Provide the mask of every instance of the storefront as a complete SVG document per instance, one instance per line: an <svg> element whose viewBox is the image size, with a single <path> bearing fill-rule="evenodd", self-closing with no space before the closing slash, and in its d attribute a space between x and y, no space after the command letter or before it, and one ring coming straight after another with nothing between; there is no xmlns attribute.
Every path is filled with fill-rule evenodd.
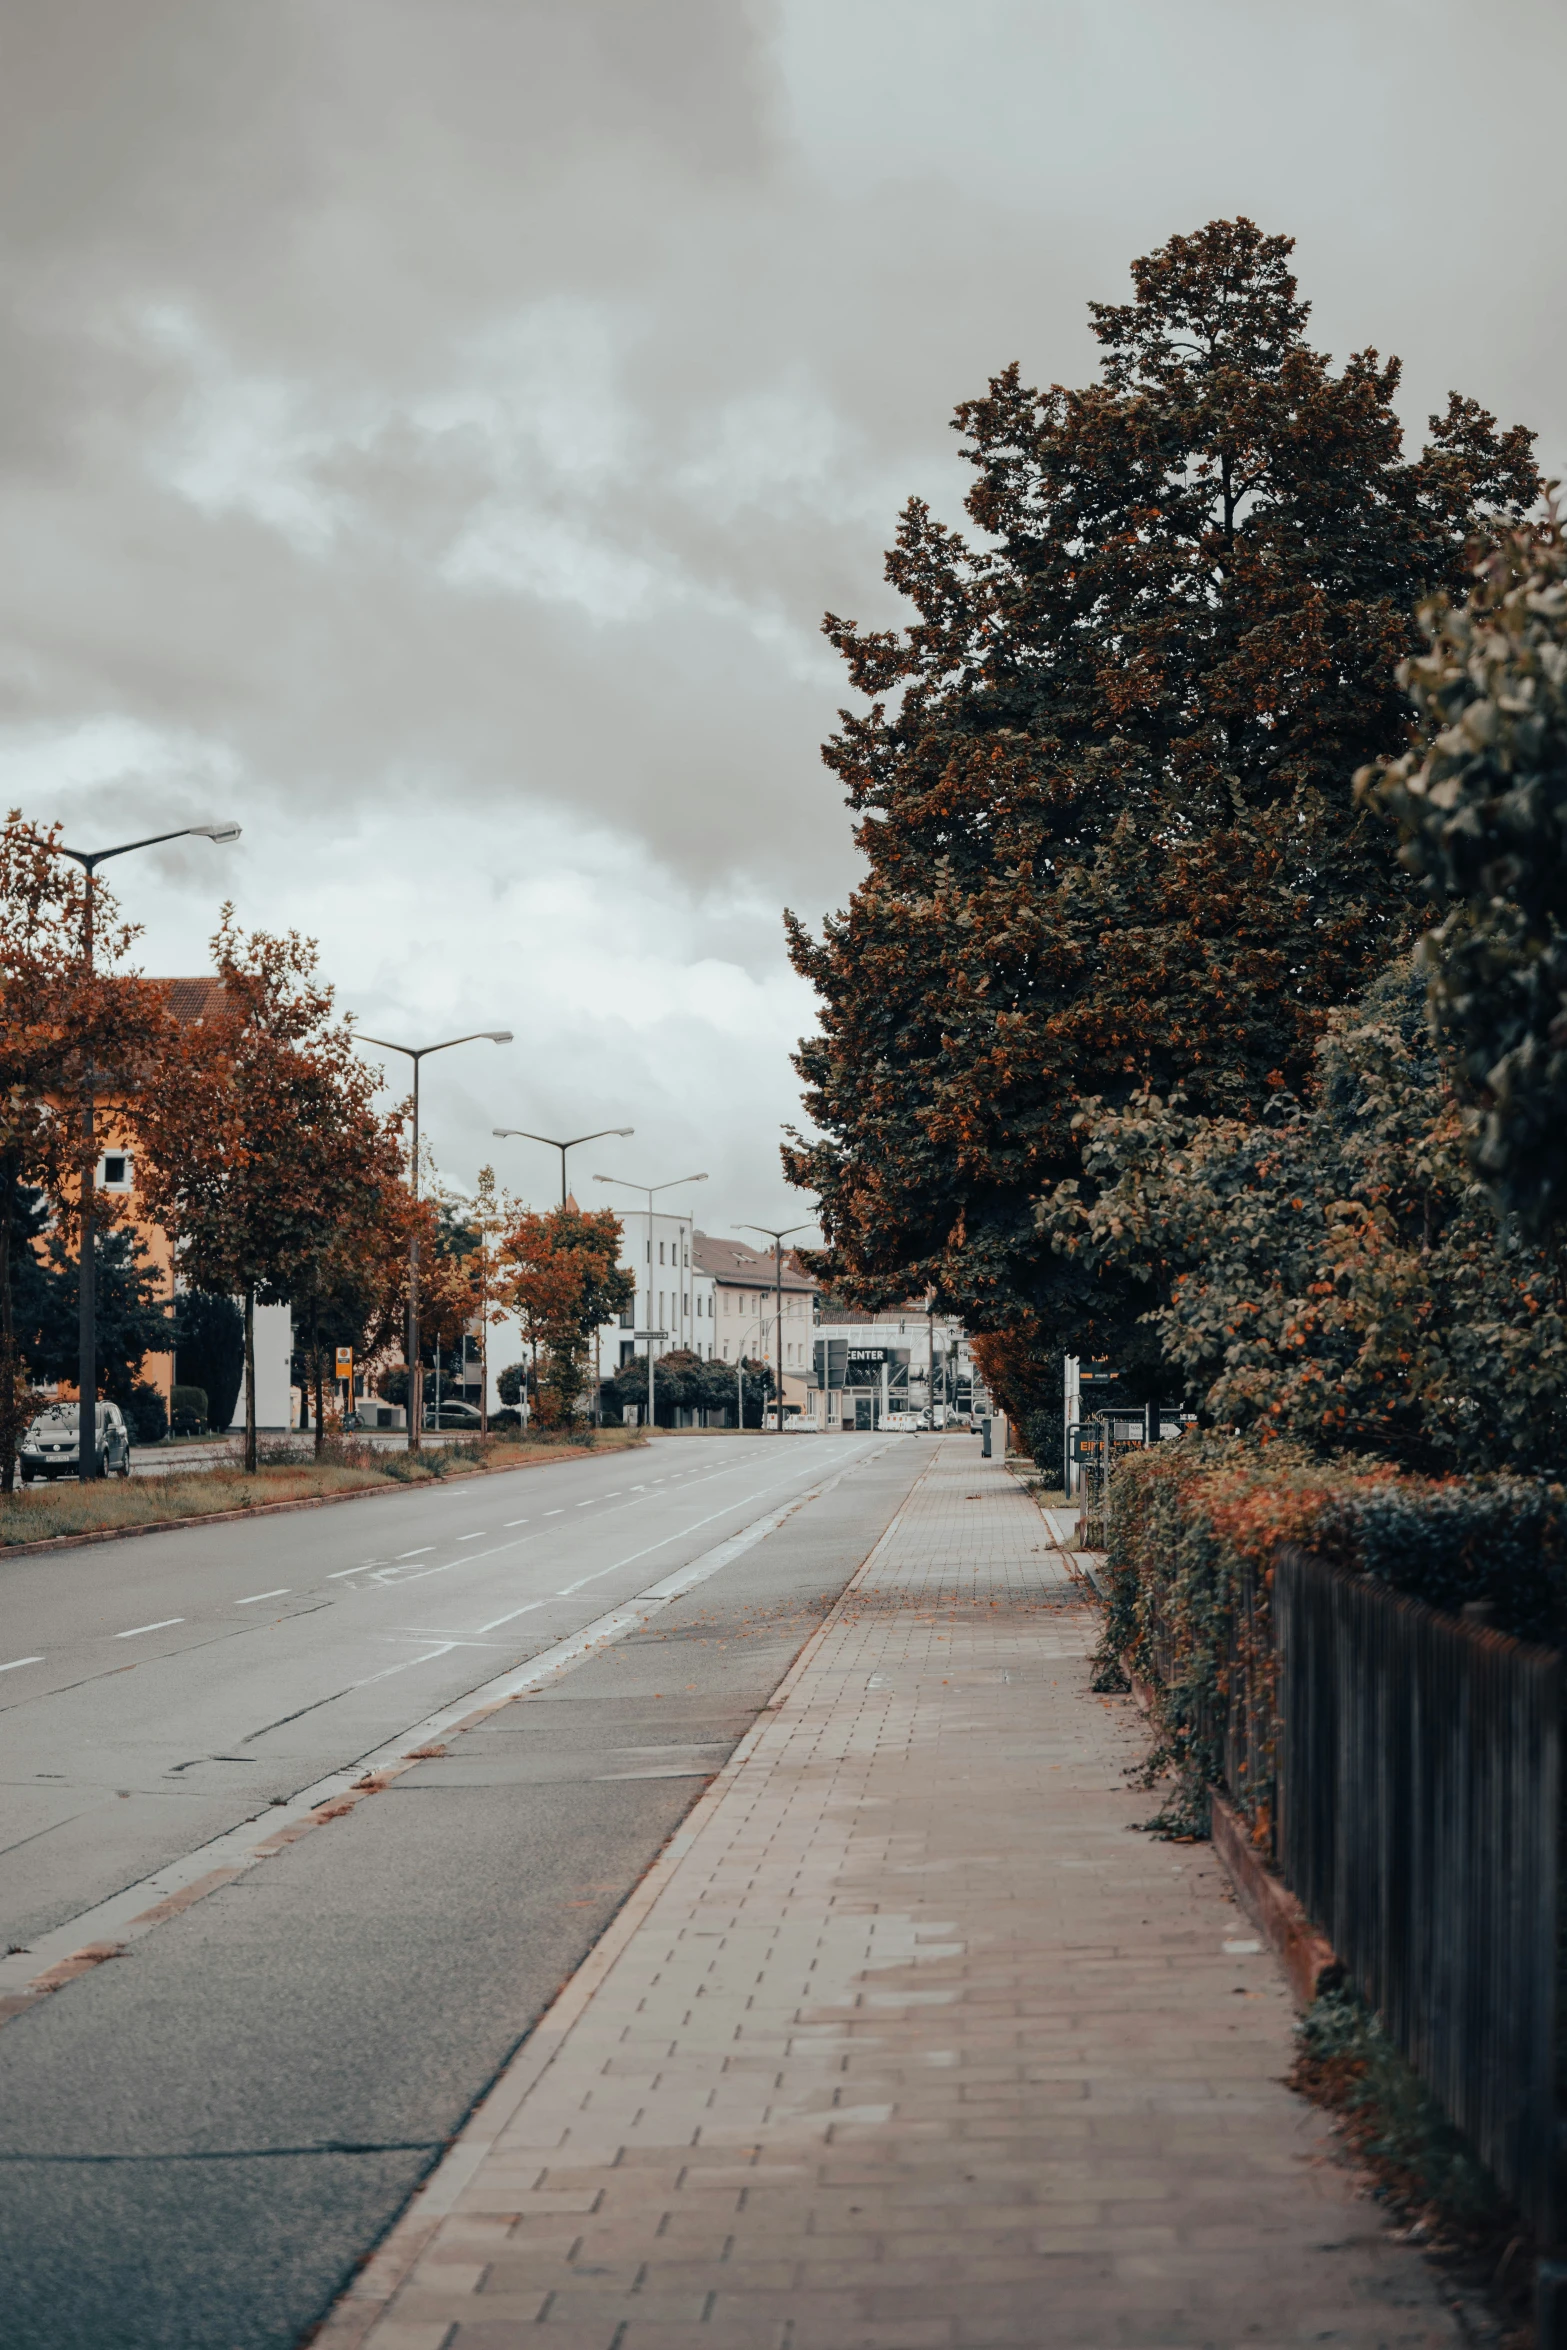
<svg viewBox="0 0 1567 2350"><path fill-rule="evenodd" d="M909 1424L910 1347L859 1341L848 1335L840 1338L818 1337L814 1350L813 1386L823 1425L863 1432Z"/></svg>

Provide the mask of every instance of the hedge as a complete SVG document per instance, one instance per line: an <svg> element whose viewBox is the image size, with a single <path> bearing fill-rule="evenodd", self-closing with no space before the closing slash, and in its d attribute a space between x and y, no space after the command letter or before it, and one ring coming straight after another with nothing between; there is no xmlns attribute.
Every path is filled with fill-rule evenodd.
<svg viewBox="0 0 1567 2350"><path fill-rule="evenodd" d="M1124 1663L1149 1687L1158 1737L1152 1764L1176 1769L1182 1796L1161 1824L1194 1833L1206 1826L1207 1793L1222 1777L1221 1740L1232 1644L1249 1584L1265 1600L1277 1546L1291 1541L1443 1611L1488 1601L1494 1628L1533 1641L1558 1642L1567 1614L1567 1496L1562 1484L1508 1474L1442 1479L1414 1477L1383 1463L1324 1462L1284 1442L1192 1435L1125 1456L1113 1475L1106 1575L1111 1597L1097 1660L1097 1686L1116 1686ZM1230 1792L1249 1811L1248 1790Z"/></svg>

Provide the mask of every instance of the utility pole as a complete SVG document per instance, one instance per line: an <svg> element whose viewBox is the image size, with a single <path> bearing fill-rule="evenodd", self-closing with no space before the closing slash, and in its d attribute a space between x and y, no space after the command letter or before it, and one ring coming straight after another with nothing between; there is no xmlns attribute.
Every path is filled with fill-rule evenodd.
<svg viewBox="0 0 1567 2350"><path fill-rule="evenodd" d="M419 1142L420 1069L423 1057L472 1041L512 1042L513 1031L477 1032L418 1048L356 1032L356 1040L405 1055L413 1062L412 1129L410 1161L410 1183L416 1213L411 1224L409 1250L409 1287L405 1333L405 1353L407 1372L408 1451L419 1451L422 1420L422 1380L420 1362L418 1205L420 1194ZM437 1420L439 1416L439 1351L437 1347Z"/></svg>
<svg viewBox="0 0 1567 2350"><path fill-rule="evenodd" d="M757 1232L772 1238L775 1244L776 1365L777 1374L776 1409L777 1413L776 1432L782 1434L784 1427L783 1392L782 1284L781 1277L782 1239L800 1231L810 1229L807 1222L798 1226L781 1229L742 1224L739 1228Z"/></svg>

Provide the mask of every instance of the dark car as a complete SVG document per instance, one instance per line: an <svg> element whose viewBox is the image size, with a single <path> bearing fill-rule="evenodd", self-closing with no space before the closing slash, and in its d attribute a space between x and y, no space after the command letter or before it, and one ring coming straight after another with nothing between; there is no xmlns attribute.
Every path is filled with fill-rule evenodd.
<svg viewBox="0 0 1567 2350"><path fill-rule="evenodd" d="M19 1455L23 1482L78 1475L79 1406L73 1402L50 1405L33 1420L23 1437ZM117 1405L101 1402L96 1405L96 1442L103 1471L125 1477L130 1473L130 1433Z"/></svg>

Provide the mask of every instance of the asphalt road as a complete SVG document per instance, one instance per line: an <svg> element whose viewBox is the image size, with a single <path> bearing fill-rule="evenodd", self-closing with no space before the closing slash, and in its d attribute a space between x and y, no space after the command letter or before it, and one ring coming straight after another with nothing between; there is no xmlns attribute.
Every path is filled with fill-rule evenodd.
<svg viewBox="0 0 1567 2350"><path fill-rule="evenodd" d="M258 1835L414 1732L431 1741L470 1693L543 1673L543 1682L371 1797L156 1927L0 2029L0 2335L8 2350L282 2350L307 2334L765 1702L929 1456L917 1440L826 1437L665 1440L646 1449L262 1521L14 1562L0 1571L6 1633L0 1671L1 1920L28 1952L0 1962L2 1988L200 1873L213 1853Z"/></svg>

